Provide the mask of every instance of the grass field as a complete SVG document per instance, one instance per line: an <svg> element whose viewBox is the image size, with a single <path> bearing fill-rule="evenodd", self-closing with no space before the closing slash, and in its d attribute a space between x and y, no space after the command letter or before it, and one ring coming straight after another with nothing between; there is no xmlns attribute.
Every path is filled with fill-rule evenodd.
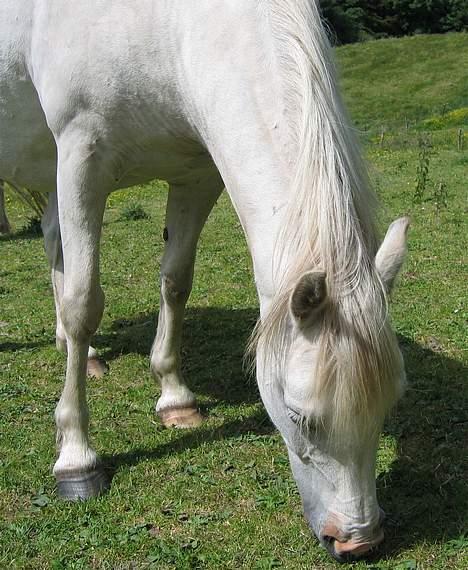
<svg viewBox="0 0 468 570"><path fill-rule="evenodd" d="M0 568L190 569L329 569L337 567L308 531L282 443L263 410L254 381L241 369L244 345L258 312L250 262L241 229L226 196L219 200L203 232L198 254L194 289L189 302L183 346L184 371L208 418L199 430L165 431L155 419L153 407L158 390L148 372L148 358L158 307L158 264L161 256L165 184L156 183L111 195L106 213L102 249L102 280L107 300L105 313L95 344L111 367L105 379L89 381L92 441L116 472L109 495L79 505L58 501L51 469L55 457L53 411L62 386L65 360L55 349L53 300L41 237L28 230L28 211L9 194L6 205L15 233L0 240ZM412 218L408 260L392 302L392 313L406 361L409 383L407 395L386 425L379 452L377 485L381 505L388 512L387 539L379 557L353 566L357 569L468 569L467 502L466 329L466 270L468 134L468 35L452 35L376 41L337 50L345 94L368 155L372 180L382 200L382 227L403 213ZM147 218L131 220L136 205L149 214Z"/></svg>

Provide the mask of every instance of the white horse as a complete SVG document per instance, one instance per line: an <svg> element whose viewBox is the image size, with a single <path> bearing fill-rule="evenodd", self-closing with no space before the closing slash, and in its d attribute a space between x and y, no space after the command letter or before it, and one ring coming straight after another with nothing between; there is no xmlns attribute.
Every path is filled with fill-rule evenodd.
<svg viewBox="0 0 468 570"><path fill-rule="evenodd" d="M66 380L55 415L61 447L53 469L61 495L72 500L99 494L107 485L103 470L89 441L85 378L90 338L100 322L105 299L99 283L99 245L105 201L110 191L160 177L169 181L164 255L161 266L161 302L158 329L151 354L151 370L162 386L156 409L164 424L185 427L201 422L194 396L181 376L180 347L184 306L190 293L197 240L211 208L225 185L243 226L253 261L261 318L254 336L258 383L264 404L287 445L292 470L301 494L306 517L319 540L340 560L365 554L383 539L382 516L377 502L374 469L378 439L384 416L400 395L405 375L401 354L387 318L387 296L405 255L407 220L394 221L378 250L373 197L337 90L331 54L317 4L311 0L200 0L182 3L164 0L60 2L56 0L6 0L0 4L0 177L19 185L52 193L43 223L57 306L57 342L68 351Z"/></svg>

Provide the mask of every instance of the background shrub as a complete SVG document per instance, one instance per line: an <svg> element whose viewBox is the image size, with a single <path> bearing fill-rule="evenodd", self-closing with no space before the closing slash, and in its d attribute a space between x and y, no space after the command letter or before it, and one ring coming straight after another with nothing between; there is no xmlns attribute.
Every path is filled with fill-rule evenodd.
<svg viewBox="0 0 468 570"><path fill-rule="evenodd" d="M468 31L468 3L464 0L345 0L322 0L321 5L323 16L331 32L331 36L334 43L349 43L372 37L377 38L382 37L407 35L421 33L441 33L449 31Z"/></svg>

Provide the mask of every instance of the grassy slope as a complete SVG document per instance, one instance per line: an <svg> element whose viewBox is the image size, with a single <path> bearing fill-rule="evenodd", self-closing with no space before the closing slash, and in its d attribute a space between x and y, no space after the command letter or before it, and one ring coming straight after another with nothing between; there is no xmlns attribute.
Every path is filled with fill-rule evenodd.
<svg viewBox="0 0 468 570"><path fill-rule="evenodd" d="M152 407L156 391L148 372L148 355L158 303L157 268L162 249L164 187L156 184L111 196L104 229L102 269L107 308L96 344L111 364L106 380L89 382L93 440L100 453L109 453L117 470L110 495L85 504L69 505L57 501L50 469L54 458L53 409L61 387L65 361L53 347L54 312L41 240L17 234L0 242L0 349L1 382L0 497L0 568L275 568L335 568L308 533L281 442L266 418L253 382L245 377L241 366L242 350L257 313L249 259L239 225L225 195L218 203L202 235L194 289L189 305L183 348L185 372L210 417L197 432L163 431L154 421ZM447 109L466 106L466 77L467 35L453 35L373 42L338 50L348 104L363 133L371 165L371 175L384 204L383 222L403 213L411 214L410 256L391 308L407 362L410 390L386 428L378 458L378 487L382 505L390 514L384 558L367 566L373 568L464 568L462 535L467 491L463 484L464 435L463 380L466 376L464 282L467 153L456 150L456 128L434 134L426 201L415 206L411 201L418 158L418 121ZM137 199L152 219L130 222L118 221L121 212ZM448 207L437 214L431 194L440 179L448 186ZM13 225L19 229L28 213L9 195L8 206ZM375 138L384 122L388 132L382 145ZM412 125L401 129L406 117Z"/></svg>
<svg viewBox="0 0 468 570"><path fill-rule="evenodd" d="M342 84L353 113L353 119L358 128L404 126L406 119L412 122L461 107L468 107L468 34L447 34L445 35L421 36L376 41L339 48L338 53L342 74Z"/></svg>

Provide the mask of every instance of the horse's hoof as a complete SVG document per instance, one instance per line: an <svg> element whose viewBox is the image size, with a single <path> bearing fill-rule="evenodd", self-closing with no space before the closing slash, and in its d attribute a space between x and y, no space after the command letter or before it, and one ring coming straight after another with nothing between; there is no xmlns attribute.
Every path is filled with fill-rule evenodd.
<svg viewBox="0 0 468 570"><path fill-rule="evenodd" d="M58 494L62 499L72 501L83 501L93 497L96 497L106 492L110 486L110 479L102 468L97 468L92 471L65 475L57 477L57 486Z"/></svg>
<svg viewBox="0 0 468 570"><path fill-rule="evenodd" d="M93 358L88 358L87 363L87 375L93 377L97 378L101 378L107 373L108 369L106 363L102 360L98 358L92 357Z"/></svg>
<svg viewBox="0 0 468 570"><path fill-rule="evenodd" d="M200 426L203 420L202 416L196 407L173 407L157 411L162 423L165 427L188 428L192 428Z"/></svg>

